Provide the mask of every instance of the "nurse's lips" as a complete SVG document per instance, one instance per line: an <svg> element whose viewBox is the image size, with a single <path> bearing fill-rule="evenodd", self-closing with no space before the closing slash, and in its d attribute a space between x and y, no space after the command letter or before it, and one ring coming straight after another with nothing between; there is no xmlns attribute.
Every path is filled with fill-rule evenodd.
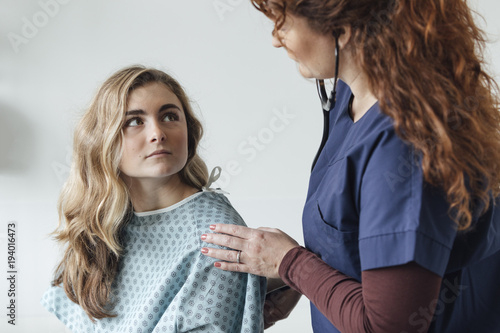
<svg viewBox="0 0 500 333"><path fill-rule="evenodd" d="M170 152L164 149L160 149L162 150L157 150L152 153L151 154L146 157L148 158L158 156L162 156L171 154Z"/></svg>

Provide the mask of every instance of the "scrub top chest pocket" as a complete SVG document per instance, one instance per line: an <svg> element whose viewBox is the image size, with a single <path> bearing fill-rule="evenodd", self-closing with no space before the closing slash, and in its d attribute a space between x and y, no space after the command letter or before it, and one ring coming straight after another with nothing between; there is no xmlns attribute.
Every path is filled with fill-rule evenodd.
<svg viewBox="0 0 500 333"><path fill-rule="evenodd" d="M334 161L327 167L322 181L315 192L308 200L305 205L303 222L304 226L304 238L306 242L306 247L321 257L326 263L347 275L360 280L360 260L358 243L359 231L359 214L357 208L358 191L348 184L356 183L354 179L356 173L352 172L353 165L348 157L343 157Z"/></svg>

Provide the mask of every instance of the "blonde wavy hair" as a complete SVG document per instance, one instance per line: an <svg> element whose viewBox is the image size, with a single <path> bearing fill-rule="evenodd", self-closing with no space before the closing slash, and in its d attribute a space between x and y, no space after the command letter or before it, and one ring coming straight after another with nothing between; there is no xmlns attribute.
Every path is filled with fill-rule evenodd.
<svg viewBox="0 0 500 333"><path fill-rule="evenodd" d="M152 82L163 83L179 98L185 113L188 131L188 157L186 165L179 173L182 182L200 190L207 183L208 175L207 167L197 153L197 147L203 133L202 125L195 116L186 93L176 80L162 71L141 66L132 66L118 71L103 83L75 130L73 146L73 159L70 175L61 192L58 203L59 219L59 226L54 233L56 240L66 245L64 255L57 268L53 285L58 286L62 285L68 297L83 308L91 320L114 316L109 298L112 283L117 271L122 250L121 231L130 217L132 208L127 187L120 176L119 166L122 149L123 128L128 97L133 90Z"/></svg>

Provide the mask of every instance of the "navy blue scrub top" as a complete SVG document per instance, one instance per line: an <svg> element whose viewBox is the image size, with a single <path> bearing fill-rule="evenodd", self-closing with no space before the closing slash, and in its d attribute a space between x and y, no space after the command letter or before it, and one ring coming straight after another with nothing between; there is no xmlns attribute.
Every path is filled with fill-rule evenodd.
<svg viewBox="0 0 500 333"><path fill-rule="evenodd" d="M404 264L413 261L444 278L439 298L429 308L436 306L435 317L428 332L500 332L500 225L500 200L496 200L497 207L491 206L488 212L475 220L473 229L467 233L457 231L456 224L448 215L448 207L443 191L424 182L419 156L410 145L401 140L395 132L391 118L382 114L377 103L360 119L354 124L348 112L348 104L351 94L349 87L339 80L336 107L330 111L330 136L311 175L308 194L303 214L303 233L306 247L331 266L349 276L361 281L361 271ZM340 332L311 304L313 328L315 332ZM408 319L417 330L423 325L430 309L415 309L415 313Z"/></svg>

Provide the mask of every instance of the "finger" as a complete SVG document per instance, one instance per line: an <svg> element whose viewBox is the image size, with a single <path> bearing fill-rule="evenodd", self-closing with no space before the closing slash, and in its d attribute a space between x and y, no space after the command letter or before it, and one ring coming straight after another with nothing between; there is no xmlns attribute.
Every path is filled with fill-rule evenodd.
<svg viewBox="0 0 500 333"><path fill-rule="evenodd" d="M225 271L229 271L245 273L253 273L250 269L250 267L245 265L241 263L239 264L231 262L218 262L214 263L214 266L220 269Z"/></svg>
<svg viewBox="0 0 500 333"><path fill-rule="evenodd" d="M223 246L236 250L240 250L243 249L243 244L244 240L238 237L222 234L216 234L211 233L207 234L202 234L201 239L205 242L216 245Z"/></svg>
<svg viewBox="0 0 500 333"><path fill-rule="evenodd" d="M231 250L219 249L205 247L201 249L202 254L209 257L230 262L237 262L238 251ZM240 254L240 264L242 261L241 255Z"/></svg>
<svg viewBox="0 0 500 333"><path fill-rule="evenodd" d="M278 233L280 232L280 230L275 228L265 227L260 227L258 228L257 229L257 230L269 232Z"/></svg>
<svg viewBox="0 0 500 333"><path fill-rule="evenodd" d="M248 239L250 235L254 232L254 229L242 226L229 224L214 224L210 226L211 230L218 233L230 235L245 239Z"/></svg>
<svg viewBox="0 0 500 333"><path fill-rule="evenodd" d="M264 307L264 318L265 322L272 323L274 323L280 320L284 319L285 316L283 314L273 303L266 300Z"/></svg>
<svg viewBox="0 0 500 333"><path fill-rule="evenodd" d="M267 300L265 300L264 305L264 310L263 315L266 322L275 322L273 314L274 305L271 301Z"/></svg>
<svg viewBox="0 0 500 333"><path fill-rule="evenodd" d="M264 324L264 329L267 329L273 326L274 324L275 326L275 322L269 323L265 321Z"/></svg>
<svg viewBox="0 0 500 333"><path fill-rule="evenodd" d="M264 305L264 311L263 315L264 319L264 329L266 329L272 326L276 323L276 319L275 321L273 317L269 314L272 308L267 302Z"/></svg>

